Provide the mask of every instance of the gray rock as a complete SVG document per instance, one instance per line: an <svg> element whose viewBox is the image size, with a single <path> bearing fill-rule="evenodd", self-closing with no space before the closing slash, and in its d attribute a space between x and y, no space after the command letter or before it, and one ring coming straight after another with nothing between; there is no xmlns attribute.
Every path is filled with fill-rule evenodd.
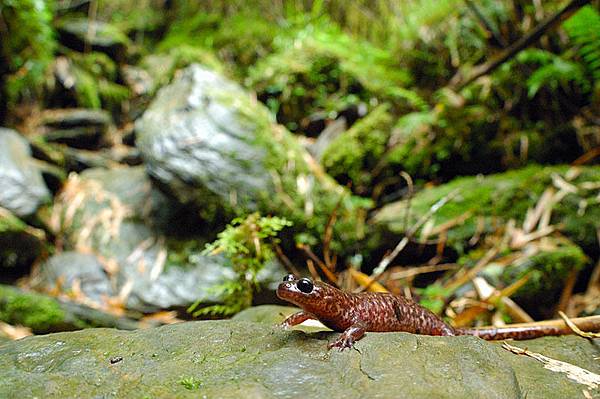
<svg viewBox="0 0 600 399"><path fill-rule="evenodd" d="M79 280L83 293L92 300L100 302L107 297L114 297L128 292L125 305L129 309L147 312L176 307L186 307L198 300L208 303L218 303L221 298L212 288L234 277L234 273L228 260L222 256L201 256L205 240L201 237L188 238L190 245L168 235L162 228L179 223L173 213L177 205L171 202L152 186L143 166L113 169L90 169L75 177L70 178L56 203L55 210L60 214L58 228L66 238L65 245L72 253L54 256L42 268L42 286L46 289L55 288L57 276L66 282L60 287L67 291L71 285L69 281ZM276 265L265 270L259 280L266 284L279 280L284 273L280 266Z"/></svg>
<svg viewBox="0 0 600 399"><path fill-rule="evenodd" d="M565 374L546 369L534 359L509 353L500 347L500 343L490 343L475 337L433 337L399 333L369 333L356 344L355 350L327 351L326 346L338 334L325 332L310 333L283 330L266 324L243 321L205 321L185 323L130 332L107 329L95 329L33 337L0 345L0 396L60 398L134 397L171 398L199 397L216 398L304 398L308 397L353 398L377 397L382 398L567 398L582 397L585 389L592 397L600 397L600 392L567 378ZM521 346L586 369L593 373L600 373L600 365L593 357L598 355L597 343L573 336L532 340Z"/></svg>
<svg viewBox="0 0 600 399"><path fill-rule="evenodd" d="M31 157L31 151L27 140L13 130L0 127L0 206L7 209L16 215L21 217L30 215L35 212L40 205L50 199L50 193L43 180L40 170Z"/></svg>
<svg viewBox="0 0 600 399"><path fill-rule="evenodd" d="M197 65L191 65L172 84L161 89L157 97L144 114L136 123L137 139L136 143L145 158L149 173L169 186L174 194L181 200L189 202L194 194L201 201L210 193L228 202L232 197L243 207L255 210L257 198L273 190L271 178L263 164L265 150L254 144L256 131L259 127L236 106L236 101L249 97L239 86L215 73Z"/></svg>
<svg viewBox="0 0 600 399"><path fill-rule="evenodd" d="M82 126L94 126L106 129L112 122L111 116L107 111L98 109L68 108L70 109L59 109L45 110L41 117L41 124L54 128L68 128Z"/></svg>
<svg viewBox="0 0 600 399"><path fill-rule="evenodd" d="M202 209L204 220L244 215L257 210L265 214L282 216L293 222L299 241L314 243L321 241L330 216L335 212L337 216L331 247L336 253L345 255L362 236L365 230L362 225L366 209L372 204L369 200L354 197L323 171L291 133L275 123L267 108L236 84L209 70L194 64L187 68L169 85L161 89L151 105L136 123L136 143L151 175L161 182L168 191L183 203L191 203Z"/></svg>
<svg viewBox="0 0 600 399"><path fill-rule="evenodd" d="M104 269L101 263L95 255L68 251L50 257L40 269L40 274L39 278L43 281L44 290L49 291L58 288L66 292L72 291L76 283L80 289L91 301L100 302L105 295L111 297L116 295L109 278Z"/></svg>

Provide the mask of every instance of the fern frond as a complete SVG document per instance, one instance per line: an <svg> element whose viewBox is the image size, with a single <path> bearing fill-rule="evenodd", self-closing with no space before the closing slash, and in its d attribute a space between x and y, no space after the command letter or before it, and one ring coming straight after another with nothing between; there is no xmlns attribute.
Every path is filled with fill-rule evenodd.
<svg viewBox="0 0 600 399"><path fill-rule="evenodd" d="M590 82L585 76L585 72L581 64L563 59L556 55L552 62L537 69L527 80L528 96L531 98L535 96L541 87L547 86L554 90L560 85L566 86L570 82L578 84L581 88L583 92L588 92L591 88Z"/></svg>
<svg viewBox="0 0 600 399"><path fill-rule="evenodd" d="M564 23L563 26L569 36L578 47L578 53L595 80L600 80L600 13L591 6L587 5L581 9Z"/></svg>

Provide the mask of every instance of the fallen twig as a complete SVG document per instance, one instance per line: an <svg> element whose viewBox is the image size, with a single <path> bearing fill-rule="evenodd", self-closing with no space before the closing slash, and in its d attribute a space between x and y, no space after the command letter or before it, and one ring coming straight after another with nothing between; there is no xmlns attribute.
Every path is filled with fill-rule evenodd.
<svg viewBox="0 0 600 399"><path fill-rule="evenodd" d="M559 315L564 321L571 330L577 335L587 338L600 338L600 333L586 332L583 331L572 322L564 312L560 311L558 313Z"/></svg>
<svg viewBox="0 0 600 399"><path fill-rule="evenodd" d="M443 264L424 266L408 268L407 269L391 273L389 278L393 280L398 280L407 278L422 274L455 269L459 266L454 263L449 264Z"/></svg>
<svg viewBox="0 0 600 399"><path fill-rule="evenodd" d="M396 246L393 251L384 257L373 271L371 276L376 279L384 272L389 265L405 247L416 232L426 221L442 207L456 196L460 191L459 189L455 189L447 195L438 201L414 224L410 227L401 241Z"/></svg>
<svg viewBox="0 0 600 399"><path fill-rule="evenodd" d="M600 386L600 375L593 373L588 370L579 367L569 363L550 358L546 356L517 347L504 342L501 346L507 350L518 355L523 355L534 358L544 364L544 368L556 372L564 373L570 379L580 384L582 384L594 389Z"/></svg>

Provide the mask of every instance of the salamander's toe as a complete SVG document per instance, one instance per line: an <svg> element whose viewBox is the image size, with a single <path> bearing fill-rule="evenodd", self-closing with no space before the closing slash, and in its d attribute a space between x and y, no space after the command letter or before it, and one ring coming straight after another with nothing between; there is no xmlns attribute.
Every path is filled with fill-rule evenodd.
<svg viewBox="0 0 600 399"><path fill-rule="evenodd" d="M353 344L354 344L354 340L348 337L341 336L340 338L333 342L329 344L328 345L328 349L337 348L340 352L348 348L352 348Z"/></svg>

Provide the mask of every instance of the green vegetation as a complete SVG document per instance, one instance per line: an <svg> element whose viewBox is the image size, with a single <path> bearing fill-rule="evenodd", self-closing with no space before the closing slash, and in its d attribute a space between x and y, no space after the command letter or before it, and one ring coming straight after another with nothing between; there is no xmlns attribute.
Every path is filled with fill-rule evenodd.
<svg viewBox="0 0 600 399"><path fill-rule="evenodd" d="M440 314L461 313L462 299L477 298L469 271L473 268L499 291L527 278L526 284L509 294L522 304L543 296L549 310L575 270L581 272L575 290L584 286L598 257L599 182L600 18L597 0L562 17L531 41L529 34L564 7L569 1L360 0L270 1L112 1L0 0L0 125L16 128L32 143L34 157L50 164L43 167L45 180L56 199L50 208L22 221L0 208L0 265L20 279L53 248L97 254L114 288L127 288L116 270L136 258L136 268L157 280L177 266L182 275L207 260L198 254L223 226L228 225L204 252L227 257L236 278L214 289L225 300L221 303L197 302L188 309L194 316L227 317L251 305L259 275L274 258L275 244L301 269L310 257L311 273L324 275L351 290L362 284L345 275L349 263L367 275L404 235L412 235L390 269L446 263L457 267L390 280L398 270L383 273L378 281L391 290L415 289L422 304ZM257 151L242 166L256 172L257 181L242 190L217 189L228 170L209 171L214 188L190 172L190 178L153 164L141 137L139 119L161 90L191 64L200 64L239 84L244 90L217 87L205 96L187 98L188 104L176 104L173 120L202 129L204 120L186 119L189 105L207 104L211 124L240 140L241 147ZM76 128L42 123L47 109L90 108L108 111L100 149L54 142L51 134ZM0 317L43 331L61 315L45 300L37 309L25 295L0 304ZM164 144L170 151L195 156L193 145L184 140ZM105 304L112 311L127 311L127 289ZM100 165L109 171L98 183L83 170ZM201 382L191 376L177 382L190 390L199 389ZM225 146L214 152L219 157L246 155ZM486 303L507 320L503 303ZM525 41L524 48L511 53L512 44ZM493 250L498 252L484 265L478 264ZM439 209L431 208L450 195L449 201ZM468 321L493 321L477 315ZM134 183L111 174L117 170ZM318 147L319 158L307 155ZM242 128L228 130L233 122Z"/></svg>
<svg viewBox="0 0 600 399"><path fill-rule="evenodd" d="M201 380L194 377L184 377L179 380L178 383L184 387L189 390L195 390L199 389L202 385L202 381Z"/></svg>
<svg viewBox="0 0 600 399"><path fill-rule="evenodd" d="M372 181L376 176L376 171L391 132L392 117L389 112L390 107L389 103L384 103L371 111L371 112L334 140L323 155L323 164L327 172L338 181L347 183L351 182L354 187L354 191L360 194L367 194L372 188Z"/></svg>
<svg viewBox="0 0 600 399"><path fill-rule="evenodd" d="M268 262L273 260L275 253L273 247L280 241L277 237L278 233L287 226L291 226L291 222L279 217L262 217L256 212L244 218L236 218L219 234L216 241L207 245L204 254L214 255L222 253L229 258L233 269L237 276L235 280L227 282L220 286L215 287L215 291L224 297L223 304L213 305L196 310L200 302L195 303L187 310L195 316L206 315L232 315L251 305L253 293L258 286L258 275Z"/></svg>
<svg viewBox="0 0 600 399"><path fill-rule="evenodd" d="M1 55L4 60L0 62L0 74L7 73L5 82L1 82L4 87L3 93L10 104L15 104L20 101L29 101L42 94L46 81L48 67L54 61L54 52L57 46L54 29L51 24L54 10L54 1L26 0L3 0L0 4L0 17L3 22L0 26L2 37L0 44Z"/></svg>
<svg viewBox="0 0 600 399"><path fill-rule="evenodd" d="M543 250L505 268L502 273L502 279L505 283L509 284L526 276L528 277L527 283L515 294L514 299L527 302L538 301L539 305L545 304L550 306L555 303L567 278L572 271L579 271L587 264L589 260L580 248L574 245L562 245L552 250Z"/></svg>
<svg viewBox="0 0 600 399"><path fill-rule="evenodd" d="M50 331L59 329L61 325L65 324L65 314L55 300L33 292L29 293L23 292L8 286L0 285L0 320L10 324L26 326L30 328L35 333L45 333Z"/></svg>
<svg viewBox="0 0 600 399"><path fill-rule="evenodd" d="M593 77L596 82L600 81L600 13L590 5L584 7L580 10L563 25L565 29L573 41L577 46L577 52L583 60L586 67Z"/></svg>
<svg viewBox="0 0 600 399"><path fill-rule="evenodd" d="M458 178L447 184L419 192L412 200L409 226L425 214L436 202L458 190L458 195L433 215L433 227L442 225L455 221L445 232L448 243L460 251L475 234L489 233L513 218L519 226L523 221L529 208L534 208L544 191L552 186L553 177L566 175L568 167L543 167L531 165L525 168L500 174L486 176ZM600 209L594 196L594 190L586 190L584 182L592 182L600 180L600 169L596 167L584 167L571 183L576 187L581 184L581 189L574 193L568 193L552 210L552 223L558 224L564 234L576 243L586 248L594 245L594 232L597 228L600 217ZM377 222L387 224L392 231L402 232L405 227L404 218L407 201L392 204L383 208L375 217Z"/></svg>

